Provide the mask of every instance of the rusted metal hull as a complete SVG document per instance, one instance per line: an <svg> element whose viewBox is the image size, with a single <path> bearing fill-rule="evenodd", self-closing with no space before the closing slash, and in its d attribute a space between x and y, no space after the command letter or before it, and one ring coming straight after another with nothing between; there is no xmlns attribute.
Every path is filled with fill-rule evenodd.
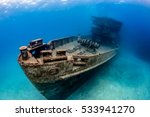
<svg viewBox="0 0 150 117"><path fill-rule="evenodd" d="M65 99L70 95L78 88L88 80L90 78L86 77L88 76L87 74L89 73L84 73L79 75L71 77L70 78L57 81L54 83L38 83L32 82L34 85L46 99L53 100L63 100Z"/></svg>
<svg viewBox="0 0 150 117"><path fill-rule="evenodd" d="M69 69L70 64L69 62L65 62L58 64L53 64L55 66L50 65L52 64L43 65L31 65L33 66L24 65L20 64L25 73L28 77L29 79L40 92L48 99L65 99L79 87L88 80L88 74L90 74L92 70L93 70L101 65L105 63L115 56L117 53L117 49L114 49L108 52L104 53L103 53L92 58L92 65L85 68L83 66L83 69L77 72L73 73L70 73L66 71L71 71ZM56 73L52 73L54 68L60 67L58 68L62 70L62 72L67 72L65 73L67 74L62 76L56 75L54 74Z"/></svg>
<svg viewBox="0 0 150 117"><path fill-rule="evenodd" d="M28 78L47 99L65 99L75 90L89 78L87 74L90 74L92 70L96 69L96 68L105 63L115 56L117 53L119 44L118 42L119 36L118 38L119 33L122 23L118 21L114 20L110 18L100 17L93 17L92 35L71 36L52 40L48 43L43 43L43 39L39 39L33 40L26 46L22 46L18 49L20 49L20 56L18 57L18 61Z"/></svg>

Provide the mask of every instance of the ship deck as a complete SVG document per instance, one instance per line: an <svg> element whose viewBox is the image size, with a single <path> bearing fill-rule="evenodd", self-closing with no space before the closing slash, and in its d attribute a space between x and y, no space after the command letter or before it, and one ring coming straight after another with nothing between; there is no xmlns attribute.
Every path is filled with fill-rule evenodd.
<svg viewBox="0 0 150 117"><path fill-rule="evenodd" d="M86 47L80 45L77 41L74 41L63 45L56 48L55 47L55 51L63 49L63 50L67 50L67 55L75 55L73 54L77 55L76 54L84 55L88 55L99 54L100 53L101 54L111 50L111 49L115 49L113 47L104 45L100 45L100 47L94 51L93 50Z"/></svg>
<svg viewBox="0 0 150 117"><path fill-rule="evenodd" d="M100 47L93 50L93 49L83 46L77 41L77 37L75 40L64 44L58 46L54 49L52 51L52 55L50 55L54 57L53 58L59 57L57 55L58 50L59 51L60 51L64 50L66 53L65 52L66 60L73 60L73 56L76 55L84 56L88 56L88 57L96 55L105 53L114 49L114 47L104 45L100 45ZM36 57L31 54L29 54L29 58L26 60L22 60L22 58L20 58L20 61L23 61L25 63L36 64L34 63L43 64L43 56L39 55L39 57ZM48 64L55 63L63 60L64 59L58 61L57 59L55 62L55 60L47 62L45 63ZM30 51L33 49L29 48L27 49ZM34 49L36 49L35 47ZM44 45L45 47L45 44Z"/></svg>

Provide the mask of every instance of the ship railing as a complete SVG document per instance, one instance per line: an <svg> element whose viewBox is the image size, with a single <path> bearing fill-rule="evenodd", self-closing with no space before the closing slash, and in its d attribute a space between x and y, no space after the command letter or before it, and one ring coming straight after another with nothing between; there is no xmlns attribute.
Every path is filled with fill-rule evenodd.
<svg viewBox="0 0 150 117"><path fill-rule="evenodd" d="M50 47L50 48L54 49L65 44L75 41L77 38L77 36L69 36L71 37L66 37L57 39L49 42L48 44Z"/></svg>

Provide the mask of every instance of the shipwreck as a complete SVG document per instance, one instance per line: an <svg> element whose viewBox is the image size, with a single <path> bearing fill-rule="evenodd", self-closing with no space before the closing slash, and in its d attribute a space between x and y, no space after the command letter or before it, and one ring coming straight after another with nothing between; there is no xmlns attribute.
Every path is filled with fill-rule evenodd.
<svg viewBox="0 0 150 117"><path fill-rule="evenodd" d="M82 84L86 81L86 74L113 58L118 52L119 44L118 37L122 24L122 23L116 20L110 18L104 17L93 17L93 24L90 35L71 36L53 40L47 43L43 43L43 39L37 39L30 42L28 46L20 46L20 54L18 58L19 63L26 75L29 79L40 92L48 99L65 99L75 90Z"/></svg>

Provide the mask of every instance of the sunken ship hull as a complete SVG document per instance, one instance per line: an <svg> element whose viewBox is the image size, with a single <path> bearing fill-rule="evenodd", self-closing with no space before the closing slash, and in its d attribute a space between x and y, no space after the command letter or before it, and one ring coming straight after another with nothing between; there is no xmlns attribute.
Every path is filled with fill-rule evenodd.
<svg viewBox="0 0 150 117"><path fill-rule="evenodd" d="M88 80L90 72L91 74L94 69L105 63L111 59L117 54L118 50L118 43L116 39L118 39L118 32L121 27L121 23L117 21L113 20L109 18L100 18L94 17L94 25L92 29L92 34L89 36L74 36L62 38L50 41L49 43L45 44L42 39L37 39L30 42L28 46L23 46L19 48L21 53L18 58L19 63L26 75L29 79L40 92L48 99L65 99L74 91L84 83ZM111 36L115 34L117 36Z"/></svg>
<svg viewBox="0 0 150 117"><path fill-rule="evenodd" d="M80 68L76 69L76 72L72 69L74 65L77 67L79 66L75 65L72 61L61 61L58 63L54 64L36 65L31 65L33 66L27 65L21 65L22 68L27 76L37 89L48 99L64 99L66 98L79 87L88 80L88 77L91 72L96 68L109 60L114 57L117 53L117 49L112 49L110 51L93 56L92 57L88 59L88 64L84 65L83 64ZM80 63L75 63L78 64Z"/></svg>

